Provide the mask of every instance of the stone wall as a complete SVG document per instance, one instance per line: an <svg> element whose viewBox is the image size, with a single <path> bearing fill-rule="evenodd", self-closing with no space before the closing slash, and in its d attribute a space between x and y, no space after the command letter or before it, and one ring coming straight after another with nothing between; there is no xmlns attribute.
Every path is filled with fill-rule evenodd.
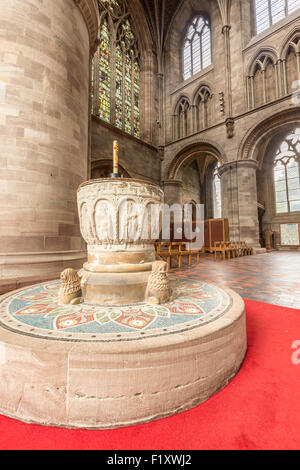
<svg viewBox="0 0 300 470"><path fill-rule="evenodd" d="M0 196L1 224L0 233L0 276L5 279L29 278L39 280L46 277L56 276L66 266L80 266L85 255L85 246L80 234L77 212L76 193L79 184L87 178L88 172L89 73L91 39L97 30L97 18L93 0L80 0L77 4L72 0L55 0L55 9L52 0L1 0L0 60L1 66L0 98L1 102L0 119L1 149ZM83 10L88 15L95 15L84 19ZM86 21L90 23L89 30Z"/></svg>
<svg viewBox="0 0 300 470"><path fill-rule="evenodd" d="M132 136L129 135L93 116L91 126L91 153L92 167L96 161L98 166L103 161L112 160L113 150L113 141L117 139L119 147L119 163L131 177L149 180L159 184L161 176L160 171L160 160L157 148Z"/></svg>

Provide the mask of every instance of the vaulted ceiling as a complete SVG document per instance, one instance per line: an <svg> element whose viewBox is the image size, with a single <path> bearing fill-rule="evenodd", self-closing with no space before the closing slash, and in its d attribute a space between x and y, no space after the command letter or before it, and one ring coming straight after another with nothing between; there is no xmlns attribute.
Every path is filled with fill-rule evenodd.
<svg viewBox="0 0 300 470"><path fill-rule="evenodd" d="M173 17L175 14L179 6L184 0L141 0L151 31L154 40L159 50L162 50L167 33ZM223 25L230 24L230 10L231 0L217 0L223 23Z"/></svg>
<svg viewBox="0 0 300 470"><path fill-rule="evenodd" d="M169 27L173 17L176 11L182 0L140 0L143 5L145 12L151 31L154 40L158 48L158 49L162 48Z"/></svg>

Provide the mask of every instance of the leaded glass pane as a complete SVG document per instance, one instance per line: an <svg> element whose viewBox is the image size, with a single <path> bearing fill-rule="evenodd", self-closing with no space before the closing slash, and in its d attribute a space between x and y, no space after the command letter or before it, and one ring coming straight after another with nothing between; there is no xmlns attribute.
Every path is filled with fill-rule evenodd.
<svg viewBox="0 0 300 470"><path fill-rule="evenodd" d="M202 58L203 63L202 65L204 69L210 65L211 65L211 37L210 30L208 26L206 26L203 31L202 38Z"/></svg>
<svg viewBox="0 0 300 470"><path fill-rule="evenodd" d="M274 173L275 177L275 181L279 181L283 180L285 181L286 176L285 171L285 167L281 165L282 166L279 166L275 167Z"/></svg>
<svg viewBox="0 0 300 470"><path fill-rule="evenodd" d="M296 201L300 200L300 188L296 189L289 190L289 200L292 201Z"/></svg>
<svg viewBox="0 0 300 470"><path fill-rule="evenodd" d="M123 101L123 55L122 50L119 44L116 49L116 90L115 113L115 123L117 127L122 128Z"/></svg>
<svg viewBox="0 0 300 470"><path fill-rule="evenodd" d="M289 190L293 190L298 189L300 188L299 182L299 178L298 177L296 178L292 178L288 180L288 186Z"/></svg>
<svg viewBox="0 0 300 470"><path fill-rule="evenodd" d="M131 133L132 118L131 114L132 110L132 61L131 56L128 52L126 55L125 64L125 131L129 133Z"/></svg>
<svg viewBox="0 0 300 470"><path fill-rule="evenodd" d="M288 179L293 178L299 178L299 174L298 163L294 161L292 162L290 162L287 166L287 175Z"/></svg>
<svg viewBox="0 0 300 470"><path fill-rule="evenodd" d="M193 74L195 74L199 72L202 68L201 59L201 55L200 48L201 50L200 43L200 37L199 35L195 35L192 43L192 47L193 67Z"/></svg>
<svg viewBox="0 0 300 470"><path fill-rule="evenodd" d="M279 213L284 213L288 212L288 206L287 202L283 203L276 203L276 212Z"/></svg>
<svg viewBox="0 0 300 470"><path fill-rule="evenodd" d="M270 27L269 8L269 0L256 0L255 4L256 8L256 28L257 34L261 33L261 32Z"/></svg>
<svg viewBox="0 0 300 470"><path fill-rule="evenodd" d="M100 36L99 61L99 116L106 121L110 122L110 88L111 84L110 73L110 59L111 45L108 25L107 18L103 22L101 31Z"/></svg>
<svg viewBox="0 0 300 470"><path fill-rule="evenodd" d="M276 191L276 200L279 204L280 203L287 201L287 194L286 190L282 191Z"/></svg>
<svg viewBox="0 0 300 470"><path fill-rule="evenodd" d="M293 212L300 211L300 200L296 201L291 201L290 204L290 212Z"/></svg>
<svg viewBox="0 0 300 470"><path fill-rule="evenodd" d="M275 0L271 1L271 10L272 20L272 24L275 24L286 16L285 13L285 4L286 0Z"/></svg>
<svg viewBox="0 0 300 470"><path fill-rule="evenodd" d="M91 72L91 113L95 112L94 111L94 96L95 90L94 90L95 72L95 60L93 57L92 61Z"/></svg>
<svg viewBox="0 0 300 470"><path fill-rule="evenodd" d="M277 181L276 182L276 190L280 192L281 191L285 191L286 189L286 180L284 179L285 180Z"/></svg>
<svg viewBox="0 0 300 470"><path fill-rule="evenodd" d="M288 3L288 14L292 13L293 12L297 9L300 8L300 0L289 0Z"/></svg>
<svg viewBox="0 0 300 470"><path fill-rule="evenodd" d="M134 135L137 137L141 136L140 135L140 70L139 65L137 61L135 61L134 68L134 118L133 122L134 130Z"/></svg>
<svg viewBox="0 0 300 470"><path fill-rule="evenodd" d="M258 34L267 29L274 24L275 24L300 7L300 0L255 0L256 16L256 30L257 34Z"/></svg>

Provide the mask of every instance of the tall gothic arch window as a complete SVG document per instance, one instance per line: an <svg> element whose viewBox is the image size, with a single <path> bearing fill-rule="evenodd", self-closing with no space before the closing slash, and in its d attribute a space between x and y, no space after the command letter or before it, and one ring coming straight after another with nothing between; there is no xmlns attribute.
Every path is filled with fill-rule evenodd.
<svg viewBox="0 0 300 470"><path fill-rule="evenodd" d="M212 121L212 94L208 87L202 86L199 91L196 102L196 126L197 132L207 128L211 125Z"/></svg>
<svg viewBox="0 0 300 470"><path fill-rule="evenodd" d="M179 102L177 108L176 121L177 119L177 131L175 137L176 138L182 138L187 136L189 132L190 105L189 101L185 98L183 96Z"/></svg>
<svg viewBox="0 0 300 470"><path fill-rule="evenodd" d="M140 137L140 65L138 45L125 0L98 0L101 24L99 43L99 47L93 60L92 69L92 112L105 121L110 123L136 137Z"/></svg>
<svg viewBox="0 0 300 470"><path fill-rule="evenodd" d="M257 59L255 69L253 80L254 82L254 101L253 106L258 106L276 99L277 78L276 74L276 70L274 62L272 58L266 55L262 55Z"/></svg>
<svg viewBox="0 0 300 470"><path fill-rule="evenodd" d="M274 182L275 188L276 210L277 213L290 213L300 211L300 127L294 133L286 137L286 138L281 144L275 156L274 163Z"/></svg>
<svg viewBox="0 0 300 470"><path fill-rule="evenodd" d="M256 33L258 34L265 30L299 8L300 8L300 0L254 0L255 5L256 21Z"/></svg>
<svg viewBox="0 0 300 470"><path fill-rule="evenodd" d="M188 79L210 65L211 65L211 30L210 21L208 17L204 15L198 15L193 20L187 31L184 42L183 53L183 72L184 80Z"/></svg>
<svg viewBox="0 0 300 470"><path fill-rule="evenodd" d="M284 80L285 81L284 85L284 89L285 93L291 93L295 92L298 87L296 82L300 79L300 35L298 32L293 38L290 42L287 49L286 56L283 61L283 65L285 69Z"/></svg>
<svg viewBox="0 0 300 470"><path fill-rule="evenodd" d="M221 192L221 182L219 174L219 171L220 163L218 163L215 168L214 172L213 173L213 178L212 182L213 186L213 209L214 217L215 219L220 218L221 218L222 213Z"/></svg>

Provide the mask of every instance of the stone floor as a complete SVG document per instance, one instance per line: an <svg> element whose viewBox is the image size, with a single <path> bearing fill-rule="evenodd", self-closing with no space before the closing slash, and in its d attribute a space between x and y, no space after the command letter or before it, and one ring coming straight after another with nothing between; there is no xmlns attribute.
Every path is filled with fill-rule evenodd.
<svg viewBox="0 0 300 470"><path fill-rule="evenodd" d="M194 265L190 267L186 266L182 269L175 268L171 271L181 276L201 280L213 281L217 284L231 288L241 295L244 298L277 305L300 309L300 252L273 252L259 255L243 257L225 261L220 260L214 261L213 255L202 255L199 265Z"/></svg>

